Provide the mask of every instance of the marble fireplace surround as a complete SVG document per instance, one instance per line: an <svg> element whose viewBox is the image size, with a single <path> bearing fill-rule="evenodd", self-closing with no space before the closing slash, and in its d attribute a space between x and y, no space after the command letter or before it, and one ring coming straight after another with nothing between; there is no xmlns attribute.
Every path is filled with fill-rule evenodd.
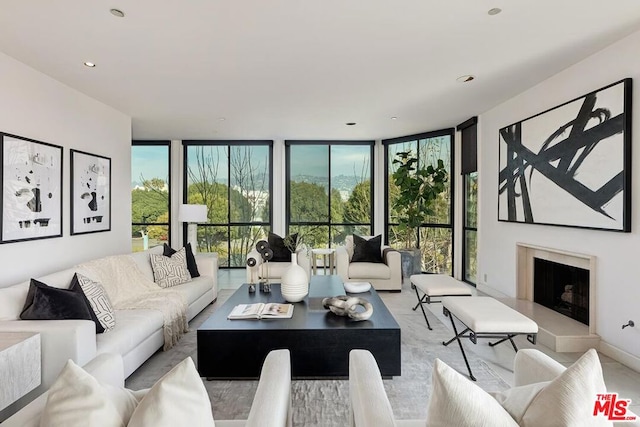
<svg viewBox="0 0 640 427"><path fill-rule="evenodd" d="M527 244L518 242L516 245L517 249L516 256L516 267L517 283L516 298L533 302L534 270L534 258L537 258L584 269L589 270L589 322L588 331L590 335L596 335L596 281L595 266L596 258L595 256Z"/></svg>

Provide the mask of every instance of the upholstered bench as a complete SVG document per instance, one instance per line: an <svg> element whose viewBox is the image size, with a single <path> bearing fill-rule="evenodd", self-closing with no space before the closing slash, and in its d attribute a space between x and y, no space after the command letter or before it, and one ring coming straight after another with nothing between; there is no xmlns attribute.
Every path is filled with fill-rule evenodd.
<svg viewBox="0 0 640 427"><path fill-rule="evenodd" d="M450 317L455 335L451 340L442 343L446 346L457 339L471 379L476 380L473 375L461 342L459 337L467 337L476 345L478 338L499 338L497 342L489 343L491 347L508 340L516 352L519 351L512 338L518 335L527 335L527 339L534 345L536 341L538 328L536 322L491 297L478 296L468 298L446 297L442 298L444 315ZM466 328L458 334L454 320L455 316ZM468 332L468 335L463 335Z"/></svg>
<svg viewBox="0 0 640 427"><path fill-rule="evenodd" d="M462 282L448 275L440 274L416 274L410 276L411 286L415 291L418 302L413 308L414 312L420 306L429 330L432 329L422 304L427 303L427 304L441 302L438 300L433 300L433 298L440 298L446 296L471 296L472 294L470 287Z"/></svg>

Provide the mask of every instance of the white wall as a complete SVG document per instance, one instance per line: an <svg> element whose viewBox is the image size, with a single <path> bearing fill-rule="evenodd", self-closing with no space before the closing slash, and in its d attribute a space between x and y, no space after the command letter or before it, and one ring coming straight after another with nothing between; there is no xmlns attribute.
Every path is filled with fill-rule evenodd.
<svg viewBox="0 0 640 427"><path fill-rule="evenodd" d="M0 287L10 285L104 255L129 252L131 247L130 230L130 170L131 118L39 72L38 72L0 52L0 131L63 146L63 237L4 244L0 245ZM112 162L112 220L110 232L70 236L69 168L71 148L110 157Z"/></svg>
<svg viewBox="0 0 640 427"><path fill-rule="evenodd" d="M621 329L621 325L632 319L640 326L640 209L638 202L640 191L640 150L637 145L640 128L640 59L637 53L640 45L639 31L485 113L480 116L479 145L479 239L478 255L479 289L485 285L494 291L515 297L516 265L516 241L596 256L597 312L596 331L605 342L604 347L629 353L637 359L640 355L640 327ZM632 203L632 233L626 233L497 222L498 147L498 129L620 80L627 77L634 78L633 98L636 105L632 114L633 140L632 168L633 174Z"/></svg>

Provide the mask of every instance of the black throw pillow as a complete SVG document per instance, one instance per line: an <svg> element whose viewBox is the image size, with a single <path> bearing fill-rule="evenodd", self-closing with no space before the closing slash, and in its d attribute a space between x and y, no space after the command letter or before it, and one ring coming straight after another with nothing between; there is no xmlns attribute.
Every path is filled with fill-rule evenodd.
<svg viewBox="0 0 640 427"><path fill-rule="evenodd" d="M193 253L192 248L190 243L187 243L185 247L187 268L192 278L198 277L200 276L194 254ZM164 243L163 252L164 256L170 257L177 252L177 251L170 247L168 244Z"/></svg>
<svg viewBox="0 0 640 427"><path fill-rule="evenodd" d="M354 234L353 236L354 246L354 250L351 262L361 262L384 263L381 252L381 234L368 240Z"/></svg>
<svg viewBox="0 0 640 427"><path fill-rule="evenodd" d="M50 320L79 319L92 320L92 311L84 295L78 293L67 289L61 289L49 286L32 278L24 307L19 317L24 320Z"/></svg>
<svg viewBox="0 0 640 427"><path fill-rule="evenodd" d="M268 237L268 241L270 248L273 252L273 257L271 261L276 262L291 262L291 251L285 246L284 239L275 233L269 232ZM295 241L297 238L297 232L291 236Z"/></svg>
<svg viewBox="0 0 640 427"><path fill-rule="evenodd" d="M79 294L85 299L87 305L90 309L89 311L91 316L91 320L93 320L96 326L96 334L104 333L105 329L100 322L92 308L90 303L87 298L78 280L77 273L73 276L69 290Z"/></svg>

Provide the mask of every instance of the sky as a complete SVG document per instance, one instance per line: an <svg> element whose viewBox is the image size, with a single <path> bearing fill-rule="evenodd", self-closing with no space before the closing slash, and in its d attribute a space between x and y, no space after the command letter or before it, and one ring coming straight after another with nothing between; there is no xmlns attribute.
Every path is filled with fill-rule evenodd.
<svg viewBox="0 0 640 427"><path fill-rule="evenodd" d="M132 187L142 182L141 175L146 179L150 179L155 177L167 180L168 174L168 146L132 146L132 168L131 177Z"/></svg>

